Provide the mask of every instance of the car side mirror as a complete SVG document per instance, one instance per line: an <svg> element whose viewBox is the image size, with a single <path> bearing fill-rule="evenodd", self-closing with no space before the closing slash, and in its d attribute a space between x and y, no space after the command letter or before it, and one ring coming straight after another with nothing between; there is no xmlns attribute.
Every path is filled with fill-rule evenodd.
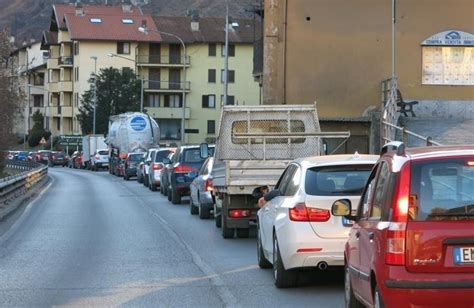
<svg viewBox="0 0 474 308"><path fill-rule="evenodd" d="M202 159L205 159L209 157L209 147L207 143L204 143L200 144L200 155Z"/></svg>
<svg viewBox="0 0 474 308"><path fill-rule="evenodd" d="M164 158L162 161L162 163L166 165L166 164L170 164L171 162L172 161L168 158Z"/></svg>
<svg viewBox="0 0 474 308"><path fill-rule="evenodd" d="M351 216L351 201L347 199L339 199L341 200L337 200L332 204L331 211L332 215L335 216Z"/></svg>

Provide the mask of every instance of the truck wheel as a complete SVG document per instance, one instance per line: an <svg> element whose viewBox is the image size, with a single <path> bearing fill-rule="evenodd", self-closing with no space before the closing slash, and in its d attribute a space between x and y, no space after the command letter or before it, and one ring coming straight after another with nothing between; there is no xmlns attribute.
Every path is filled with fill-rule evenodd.
<svg viewBox="0 0 474 308"><path fill-rule="evenodd" d="M178 192L172 189L171 190L171 200L172 204L180 204L181 202L181 197Z"/></svg>
<svg viewBox="0 0 474 308"><path fill-rule="evenodd" d="M208 204L199 204L199 209L198 207L199 214L199 218L202 219L209 219L210 217L210 208Z"/></svg>
<svg viewBox="0 0 474 308"><path fill-rule="evenodd" d="M287 288L294 287L297 283L298 273L293 270L286 270L284 267L281 256L279 248L278 241L275 234L273 242L273 268L274 272L275 284L277 288Z"/></svg>
<svg viewBox="0 0 474 308"><path fill-rule="evenodd" d="M249 238L249 231L251 231L247 228L248 229L238 228L236 229L237 237L240 238Z"/></svg>
<svg viewBox="0 0 474 308"><path fill-rule="evenodd" d="M263 251L263 247L261 241L260 229L258 225L257 227L257 255L258 263L259 267L263 269L267 269L272 268L272 265L266 258Z"/></svg>
<svg viewBox="0 0 474 308"><path fill-rule="evenodd" d="M228 228L227 225L225 217L222 215L221 214L222 220L221 226L222 230L222 235L224 239L229 239L234 237L234 229L232 228Z"/></svg>

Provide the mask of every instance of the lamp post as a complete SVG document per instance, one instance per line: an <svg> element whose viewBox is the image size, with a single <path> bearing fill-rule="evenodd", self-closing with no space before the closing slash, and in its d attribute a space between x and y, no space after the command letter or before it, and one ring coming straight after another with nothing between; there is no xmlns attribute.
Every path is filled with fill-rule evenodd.
<svg viewBox="0 0 474 308"><path fill-rule="evenodd" d="M144 81L143 76L140 76L141 89L140 94L140 112L143 113L144 103ZM108 53L107 56L112 57L110 58L116 57L130 61L135 63L135 67L137 62L134 60L130 58L126 57L116 54L112 53ZM136 70L138 73L138 69L136 66Z"/></svg>
<svg viewBox="0 0 474 308"><path fill-rule="evenodd" d="M392 80L395 80L396 76L396 0L392 0Z"/></svg>
<svg viewBox="0 0 474 308"><path fill-rule="evenodd" d="M179 41L183 49L184 56L183 65L183 80L182 95L183 99L182 104L182 108L181 131L181 144L184 145L185 141L185 119L186 97L186 63L187 59L186 46L182 38L174 34L162 31L149 29L147 27L144 23L142 26L138 28L139 31L145 34L146 34L150 31L157 32L157 33L173 37Z"/></svg>
<svg viewBox="0 0 474 308"><path fill-rule="evenodd" d="M97 69L96 63L97 65L97 58L98 57L94 56L89 57L93 60L94 60L94 95L93 99L94 103L93 114L93 135L97 134L96 133L96 114L97 96L97 77L96 73Z"/></svg>

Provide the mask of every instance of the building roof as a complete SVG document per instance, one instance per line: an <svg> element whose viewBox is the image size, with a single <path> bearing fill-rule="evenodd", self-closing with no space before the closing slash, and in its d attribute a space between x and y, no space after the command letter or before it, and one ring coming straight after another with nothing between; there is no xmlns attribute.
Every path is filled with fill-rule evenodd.
<svg viewBox="0 0 474 308"><path fill-rule="evenodd" d="M144 14L138 9L134 7L129 11L124 11L121 6L95 5L82 5L82 14L76 14L76 7L73 5L57 4L54 7L54 14L58 28L69 31L71 40L95 40L126 41L141 41L148 42L152 41L157 42L161 41L161 37L156 28L155 24L151 15ZM148 34L141 33L138 29L145 21L148 29L150 30Z"/></svg>
<svg viewBox="0 0 474 308"><path fill-rule="evenodd" d="M53 45L57 45L58 43L58 34L57 32L49 31L43 31L43 34L41 44L41 49L48 49L48 46Z"/></svg>
<svg viewBox="0 0 474 308"><path fill-rule="evenodd" d="M177 17L153 16L157 28L160 31L171 33L180 37L186 43L225 43L225 18L207 17L200 17L197 21L199 24L199 30L194 32L191 28L192 17ZM234 44L239 43L253 43L255 37L258 37L261 30L260 22L252 19L233 19L232 22L236 22L239 26L229 31L229 42ZM178 42L175 38L162 34L162 40L165 42L174 43Z"/></svg>

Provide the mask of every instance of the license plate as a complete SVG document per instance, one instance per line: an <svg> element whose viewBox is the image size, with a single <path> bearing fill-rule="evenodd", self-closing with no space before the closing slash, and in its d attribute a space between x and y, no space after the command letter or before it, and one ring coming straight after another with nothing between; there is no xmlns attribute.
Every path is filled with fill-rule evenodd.
<svg viewBox="0 0 474 308"><path fill-rule="evenodd" d="M352 226L354 223L355 222L344 217L342 217L342 224L345 226Z"/></svg>
<svg viewBox="0 0 474 308"><path fill-rule="evenodd" d="M454 263L457 264L473 264L474 262L474 247L455 247L453 251L454 253Z"/></svg>

